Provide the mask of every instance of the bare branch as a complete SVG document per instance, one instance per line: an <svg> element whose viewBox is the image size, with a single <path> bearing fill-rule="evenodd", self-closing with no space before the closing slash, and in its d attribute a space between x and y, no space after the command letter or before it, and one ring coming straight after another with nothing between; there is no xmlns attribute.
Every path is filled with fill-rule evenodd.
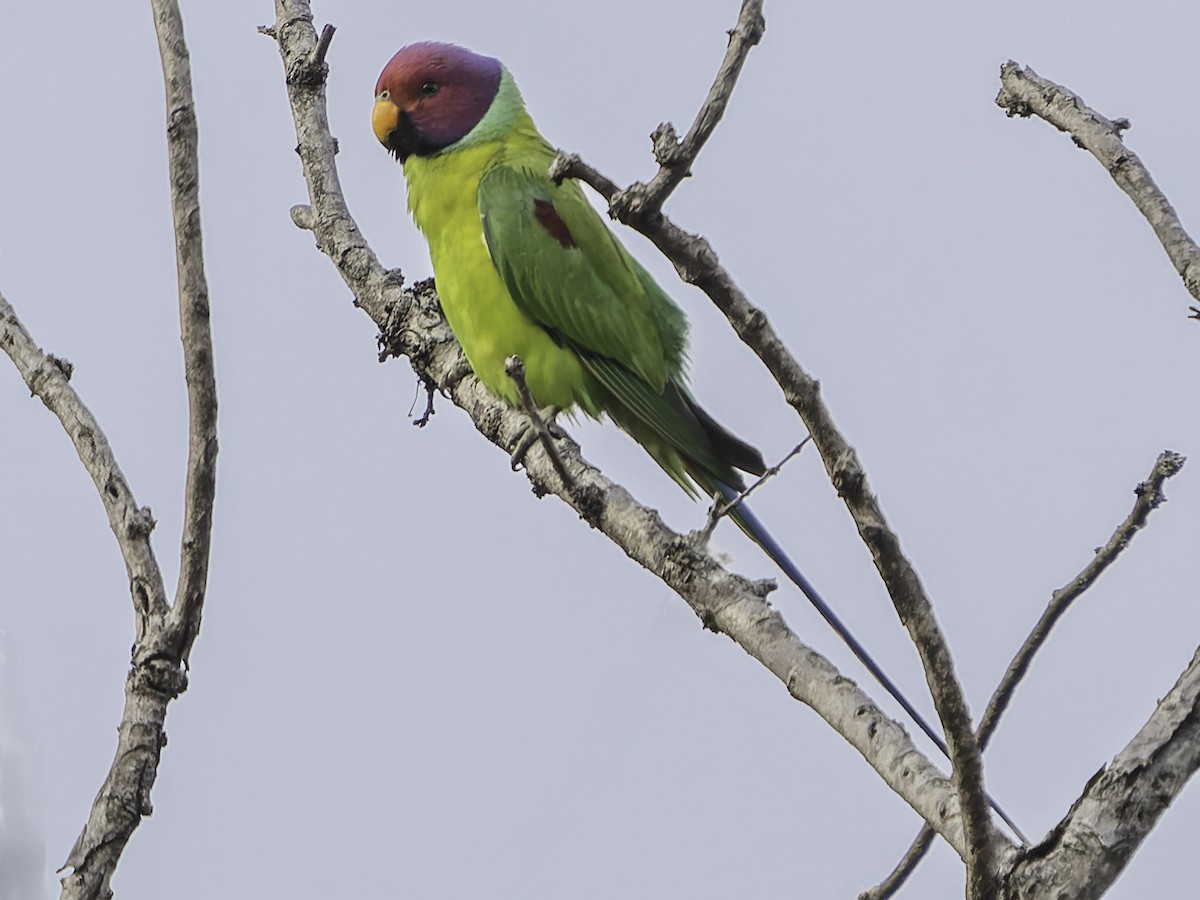
<svg viewBox="0 0 1200 900"><path fill-rule="evenodd" d="M917 573L901 550L898 537L890 528L854 451L836 427L820 396L819 383L800 366L762 312L748 300L704 237L685 232L658 209L642 202L638 184L624 192L577 156L560 153L549 170L552 178L576 177L586 182L607 199L611 216L645 235L675 266L682 279L701 288L724 314L741 340L759 356L805 424L833 482L853 518L901 620L917 648L947 741L973 850L968 862L971 897L989 897L996 833L989 816L981 760L963 690L957 678L949 649Z"/></svg>
<svg viewBox="0 0 1200 900"><path fill-rule="evenodd" d="M1054 626L1075 600L1083 594L1116 559L1127 546L1137 532L1145 526L1150 513L1166 501L1162 489L1166 480L1181 470L1187 458L1171 451L1164 451L1159 455L1149 476L1134 489L1136 499L1132 510L1103 547L1097 549L1095 556L1071 582L1053 593L1050 602L1028 637L1010 663L1000 684L994 693L981 720L979 732L980 747L986 747L1018 686L1031 665L1033 658L1044 644Z"/></svg>
<svg viewBox="0 0 1200 900"><path fill-rule="evenodd" d="M1065 818L1055 828L1034 854L1017 861L1008 881L1011 897L1070 897L1080 900L1101 897L1126 867L1130 859L1200 766L1200 650L1168 694L1160 701L1147 723L1114 760L1090 781ZM1069 894L1061 889L1069 884Z"/></svg>
<svg viewBox="0 0 1200 900"><path fill-rule="evenodd" d="M744 0L735 26L729 33L728 47L712 86L687 135L680 141L671 123L662 123L652 135L655 159L661 167L648 184L632 186L624 192L622 201L628 205L631 215L636 216L639 209L658 211L669 196L690 173L692 164L722 118L749 52L761 39L765 31L765 21L762 14L763 0Z"/></svg>
<svg viewBox="0 0 1200 900"><path fill-rule="evenodd" d="M314 52L313 58L316 65L324 65L327 53L336 30L336 26L327 23L322 30L321 34Z"/></svg>
<svg viewBox="0 0 1200 900"><path fill-rule="evenodd" d="M68 371L38 350L1 298L4 331L0 338L33 390L62 421L99 490L128 567L136 615L137 631L115 759L94 801L86 823L62 868L73 870L62 879L63 898L110 898L110 881L128 841L143 817L152 814L151 792L166 739L164 728L167 704L187 688L186 662L198 630L206 583L215 485L216 407L207 289L202 268L195 116L192 101L188 59L178 7L172 0L151 0L166 84L168 145L178 267L181 326L190 411L189 454L179 588L174 606L168 608L161 574L148 542L153 523L148 509L138 509L99 426L67 384Z"/></svg>
<svg viewBox="0 0 1200 900"><path fill-rule="evenodd" d="M579 155L559 150L551 165L548 174L557 185L567 178L575 178L589 185L611 203L614 197L620 190L619 186L583 160Z"/></svg>
<svg viewBox="0 0 1200 900"><path fill-rule="evenodd" d="M1081 98L1064 87L1039 76L1031 69L1010 60L1001 67L1000 79L1003 85L995 101L1010 117L1036 115L1072 137L1077 146L1089 151L1100 163L1148 221L1192 297L1200 301L1200 249L1184 229L1174 208L1156 185L1147 169L1136 154L1124 145L1122 135L1131 125L1127 119L1110 120L1087 106Z"/></svg>
<svg viewBox="0 0 1200 900"><path fill-rule="evenodd" d="M1200 766L1200 649L1170 691L1160 702L1146 724L1110 764L1091 779L1068 813L1032 854L1008 854L1001 864L999 878L1005 885L1005 897L1070 897L1074 900L1093 900L1104 895L1128 865L1131 858ZM919 860L919 839L895 873L879 886L859 896L865 900L882 900L892 895Z"/></svg>
<svg viewBox="0 0 1200 900"><path fill-rule="evenodd" d="M557 444L576 487L567 491L540 445L532 447L526 459L526 473L538 495L553 493L572 506L587 523L603 532L629 555L676 591L710 629L727 634L782 681L794 697L810 706L862 753L869 764L961 853L967 853L957 793L913 746L900 727L883 716L868 697L790 631L779 614L765 602L770 583L752 583L727 572L686 538L668 529L654 512L636 503L627 492L580 459L578 447L568 439ZM276 26L311 207L296 223L313 229L319 248L330 258L364 310L380 325L387 355L405 355L422 378L443 386L451 400L468 413L481 433L500 448L508 448L524 425L527 417L492 396L474 377L461 377L463 357L440 311L429 281L403 291L399 274L382 268L349 215L337 178L333 136L329 135L322 75L309 65L317 41L307 0L276 0ZM997 845L1007 851L1012 847L999 836Z"/></svg>
<svg viewBox="0 0 1200 900"><path fill-rule="evenodd" d="M519 440L511 456L512 466L514 470L522 463L525 455L533 441L540 440L543 448L565 486L569 489L575 488L571 476L557 452L551 428L551 424L537 407L527 383L524 362L519 356L514 355L507 358L505 362L505 371L516 385L522 406L529 419L529 432ZM558 410L554 409L551 414L557 416Z"/></svg>
<svg viewBox="0 0 1200 900"><path fill-rule="evenodd" d="M35 343L7 301L0 294L0 347L13 361L28 387L59 420L74 444L80 459L95 484L126 566L135 613L136 638L141 643L153 623L167 614L168 606L164 581L150 543L150 535L156 523L148 507L139 507L101 427L69 382L70 364L44 353Z"/></svg>
<svg viewBox="0 0 1200 900"><path fill-rule="evenodd" d="M1132 510L1103 547L1097 549L1094 557L1082 571L1064 587L1054 592L1046 609L1009 665L1000 684L992 696L979 726L978 737L981 750L986 748L1017 688L1056 623L1076 599L1081 596L1116 559L1147 521L1149 514L1166 500L1162 490L1165 481L1179 472L1186 461L1184 457L1171 451L1164 451L1159 455L1149 476L1134 489L1136 499ZM914 870L931 845L934 832L924 825L910 848L891 874L874 888L860 895L860 900L885 900L894 894Z"/></svg>
<svg viewBox="0 0 1200 900"><path fill-rule="evenodd" d="M926 824L920 831L910 847L891 873L877 885L859 894L858 900L887 900L896 893L913 873L932 845L935 834Z"/></svg>
<svg viewBox="0 0 1200 900"><path fill-rule="evenodd" d="M217 404L208 291L204 271L199 192L198 133L192 90L190 66L180 13L175 0L151 0L164 76L171 199L176 250L180 318L189 409L189 443L180 572L170 626L181 643L177 652L185 667L200 626L202 606L206 588L216 479L217 437Z"/></svg>
<svg viewBox="0 0 1200 900"><path fill-rule="evenodd" d="M811 438L806 436L776 464L769 468L750 485L735 496L732 500L726 501L720 498L716 499L709 511L707 522L699 534L701 541L707 541L710 537L719 521L731 512L754 492L771 479L779 474L784 466L794 457L798 455Z"/></svg>
<svg viewBox="0 0 1200 900"><path fill-rule="evenodd" d="M110 896L109 883L123 850L142 817L152 813L150 795L156 776L161 749L166 741L163 726L168 703L186 689L187 679L179 654L182 644L167 625L169 614L161 572L148 540L155 523L148 508L138 506L101 427L67 381L69 365L40 351L9 305L0 295L0 347L11 357L29 388L60 420L97 488L127 567L135 613L136 643L125 689L125 701L114 762L96 797L87 822L63 867L75 870L63 878L63 898L101 898Z"/></svg>
<svg viewBox="0 0 1200 900"><path fill-rule="evenodd" d="M31 339L4 298L0 296L0 347L12 358L31 391L59 418L96 486L126 564L135 611L136 643L125 689L125 701L114 762L94 802L89 817L64 866L75 870L63 878L63 898L102 898L110 896L109 883L124 848L143 816L152 814L150 797L165 736L163 729L167 704L186 689L187 680L177 656L174 661L162 650L168 630L163 626L169 614L161 572L148 540L155 523L148 508L139 508L100 426L67 381L67 365L43 353Z"/></svg>

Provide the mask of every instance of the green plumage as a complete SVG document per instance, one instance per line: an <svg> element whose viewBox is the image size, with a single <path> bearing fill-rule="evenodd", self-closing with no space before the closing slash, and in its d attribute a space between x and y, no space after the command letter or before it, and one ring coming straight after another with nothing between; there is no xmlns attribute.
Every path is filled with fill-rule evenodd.
<svg viewBox="0 0 1200 900"><path fill-rule="evenodd" d="M737 469L759 474L765 469L761 456L699 409L685 387L687 323L682 311L622 246L573 181L555 185L546 175L555 152L535 129L507 72L486 119L464 138L437 153L404 160L411 212L429 242L437 285L445 313L477 376L494 392L515 405L518 395L503 366L508 355L521 355L535 403L570 410L577 407L595 418L605 413L639 442L674 480L694 495L696 484L707 494L716 493L718 482L737 488L743 483Z"/></svg>

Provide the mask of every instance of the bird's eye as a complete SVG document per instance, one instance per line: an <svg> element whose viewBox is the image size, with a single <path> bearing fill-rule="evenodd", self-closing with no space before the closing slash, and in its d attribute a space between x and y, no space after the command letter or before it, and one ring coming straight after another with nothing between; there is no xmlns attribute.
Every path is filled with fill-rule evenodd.
<svg viewBox="0 0 1200 900"><path fill-rule="evenodd" d="M385 102L390 100L390 93L386 88L379 93L377 97L377 101Z"/></svg>
<svg viewBox="0 0 1200 900"><path fill-rule="evenodd" d="M439 82L432 80L427 80L420 85L420 94L427 97L435 95L439 91L440 87Z"/></svg>

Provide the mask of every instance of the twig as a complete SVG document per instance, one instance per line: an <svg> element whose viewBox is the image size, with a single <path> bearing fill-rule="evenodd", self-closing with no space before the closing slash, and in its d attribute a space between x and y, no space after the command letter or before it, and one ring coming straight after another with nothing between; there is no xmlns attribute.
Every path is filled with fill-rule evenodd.
<svg viewBox="0 0 1200 900"><path fill-rule="evenodd" d="M1003 85L995 101L1010 117L1036 115L1072 137L1077 146L1089 151L1100 163L1148 221L1192 297L1200 301L1200 249L1184 229L1176 212L1137 155L1124 144L1122 135L1131 125L1127 119L1110 120L1087 106L1081 98L1066 88L1039 76L1031 69L1010 60L1001 67L1000 79Z"/></svg>
<svg viewBox="0 0 1200 900"><path fill-rule="evenodd" d="M336 26L327 23L323 28L321 34L314 52L313 58L316 65L324 65L327 53L336 30Z"/></svg>
<svg viewBox="0 0 1200 900"><path fill-rule="evenodd" d="M556 448L550 426L536 405L526 379L523 360L515 355L505 359L505 371L515 384L524 410L529 419L532 438L540 440L557 473L568 490L574 489L575 484ZM526 436L521 436L512 454L513 468L522 462L530 444L526 442Z"/></svg>
<svg viewBox="0 0 1200 900"><path fill-rule="evenodd" d="M611 203L612 199L620 190L619 186L587 163L577 154L559 150L549 169L549 177L558 185L566 178L575 178L589 185Z"/></svg>
<svg viewBox="0 0 1200 900"><path fill-rule="evenodd" d="M990 820L981 760L962 686L957 678L949 649L915 569L901 550L898 537L889 526L854 451L837 428L820 395L818 382L800 366L760 309L750 303L703 236L686 233L658 209L629 201L613 182L576 156L559 153L550 170L552 178L576 177L590 185L608 200L610 215L648 237L673 264L683 280L702 289L726 317L741 340L756 353L782 389L786 400L800 415L879 572L898 615L916 645L942 727L946 735L971 849L967 859L969 896L976 899L994 896L992 872L998 847L995 829Z"/></svg>
<svg viewBox="0 0 1200 900"><path fill-rule="evenodd" d="M139 643L145 640L152 624L166 615L168 604L163 577L149 541L155 522L149 507L139 507L101 426L68 381L68 375L60 361L41 350L19 320L13 307L0 294L0 348L11 358L29 389L58 419L72 441L82 464L91 477L103 504L126 567L135 613L135 636Z"/></svg>
<svg viewBox="0 0 1200 900"><path fill-rule="evenodd" d="M728 47L713 83L687 135L681 142L671 122L660 124L651 136L656 160L661 168L646 185L635 184L622 193L619 202L625 205L629 216L634 219L643 212L655 215L669 196L690 173L692 164L722 118L749 52L761 39L765 31L765 21L762 14L763 0L744 0L735 27L729 31Z"/></svg>
<svg viewBox="0 0 1200 900"><path fill-rule="evenodd" d="M151 812L150 791L154 783L161 746L165 743L162 730L167 703L186 688L186 676L177 665L156 656L152 651L168 612L165 585L148 537L156 524L148 507L139 507L99 424L69 383L65 368L38 348L5 299L0 295L0 348L12 359L29 388L61 422L96 487L125 562L135 613L135 641L132 667L126 680L124 713L119 727L117 755L93 804L89 818L65 865L76 870L63 879L63 898L92 898L110 896L108 885L124 847L143 815Z"/></svg>
<svg viewBox="0 0 1200 900"><path fill-rule="evenodd" d="M920 831L909 848L893 870L885 879L875 886L860 893L857 900L887 900L895 894L915 870L932 845L935 832L923 825Z"/></svg>
<svg viewBox="0 0 1200 900"><path fill-rule="evenodd" d="M855 747L884 780L963 855L967 853L957 792L907 738L863 693L797 637L765 599L770 583L751 583L729 573L682 536L666 528L656 514L633 501L629 494L580 459L577 446L567 439L558 445L578 489L566 492L549 460L531 458L525 472L539 493L554 493L638 562L676 591L710 629L725 633L787 685L792 696L811 707ZM381 266L349 214L340 187L327 116L324 83L303 78L316 39L308 0L276 0L276 32L284 66L301 159L313 212L304 221L355 296L358 304L381 328L387 327L389 347L407 356L419 374L447 387L449 398L468 413L481 433L500 448L508 447L526 422L525 416L492 396L475 378L447 379L462 358L428 282L403 290L394 275Z"/></svg>
<svg viewBox="0 0 1200 900"><path fill-rule="evenodd" d="M708 541L720 519L727 515L767 481L779 474L784 465L799 453L812 438L807 436L784 456L777 464L769 468L753 483L731 500L724 503L720 497L715 499L713 504L709 511L706 524L699 534L699 539L702 544Z"/></svg>
<svg viewBox="0 0 1200 900"><path fill-rule="evenodd" d="M1182 455L1164 450L1158 457L1148 478L1135 488L1136 499L1132 510L1103 547L1097 549L1094 557L1082 571L1064 587L1054 591L1047 607L1010 663L1000 684L993 694L979 725L978 738L981 750L987 747L1020 682L1028 671L1034 657L1047 640L1053 627L1076 599L1083 594L1116 559L1147 521L1150 513L1166 501L1162 489L1166 480L1179 472L1186 460ZM860 895L860 900L885 900L895 893L919 863L931 844L933 832L925 825L892 873L878 885Z"/></svg>
<svg viewBox="0 0 1200 900"><path fill-rule="evenodd" d="M979 738L982 748L990 741L1020 682L1028 671L1034 657L1044 644L1054 626L1075 600L1082 595L1117 558L1138 531L1144 527L1151 512L1159 507L1166 499L1162 492L1165 481L1179 472L1186 461L1186 457L1171 451L1163 451L1158 457L1148 478L1134 489L1136 498L1132 510L1103 547L1097 549L1095 556L1071 582L1053 593L1050 602L1024 643L1010 663L1000 684L990 700L979 727Z"/></svg>

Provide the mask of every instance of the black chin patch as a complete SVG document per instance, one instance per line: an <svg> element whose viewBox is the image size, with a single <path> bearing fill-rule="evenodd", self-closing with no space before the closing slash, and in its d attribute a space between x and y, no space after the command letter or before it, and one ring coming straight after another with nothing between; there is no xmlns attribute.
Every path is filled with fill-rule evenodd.
<svg viewBox="0 0 1200 900"><path fill-rule="evenodd" d="M409 156L429 156L448 146L431 141L416 125L408 112L401 112L396 126L388 136L384 147L402 164Z"/></svg>

